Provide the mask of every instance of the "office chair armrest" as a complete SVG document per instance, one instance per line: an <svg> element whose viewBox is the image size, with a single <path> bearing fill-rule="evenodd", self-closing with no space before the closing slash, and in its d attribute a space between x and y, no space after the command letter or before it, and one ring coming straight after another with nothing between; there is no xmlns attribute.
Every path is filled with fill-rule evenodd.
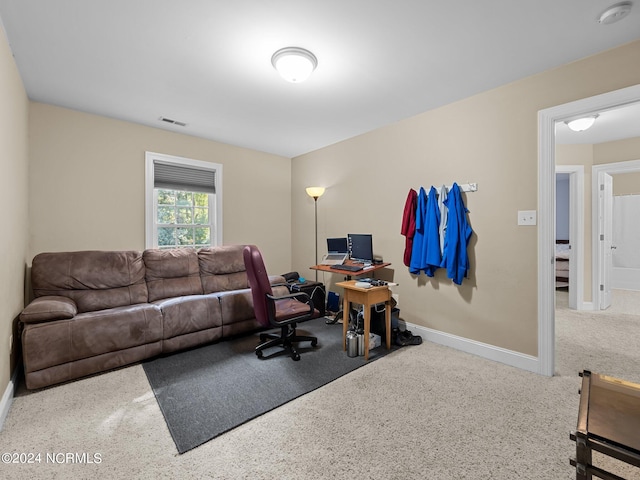
<svg viewBox="0 0 640 480"><path fill-rule="evenodd" d="M278 300L290 298L294 298L299 299L296 297L300 297L304 300L298 300L303 302L304 303L312 303L311 297L306 293L304 292L294 292L292 293L280 296L276 296L268 294L265 295L271 300Z"/></svg>

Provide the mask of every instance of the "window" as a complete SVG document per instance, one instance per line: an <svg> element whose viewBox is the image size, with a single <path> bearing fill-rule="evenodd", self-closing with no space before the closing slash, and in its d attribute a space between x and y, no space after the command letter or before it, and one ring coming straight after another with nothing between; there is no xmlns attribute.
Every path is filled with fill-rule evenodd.
<svg viewBox="0 0 640 480"><path fill-rule="evenodd" d="M222 208L221 203L222 165L149 152L146 152L146 248L175 248L179 247L198 248L206 246L218 245L222 243Z"/></svg>

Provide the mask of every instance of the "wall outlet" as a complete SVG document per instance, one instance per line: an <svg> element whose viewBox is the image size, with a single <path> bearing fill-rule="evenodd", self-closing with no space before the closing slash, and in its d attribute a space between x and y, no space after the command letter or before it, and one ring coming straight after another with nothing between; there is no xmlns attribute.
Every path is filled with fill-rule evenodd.
<svg viewBox="0 0 640 480"><path fill-rule="evenodd" d="M536 225L537 221L537 213L534 209L529 211L518 211L518 225Z"/></svg>

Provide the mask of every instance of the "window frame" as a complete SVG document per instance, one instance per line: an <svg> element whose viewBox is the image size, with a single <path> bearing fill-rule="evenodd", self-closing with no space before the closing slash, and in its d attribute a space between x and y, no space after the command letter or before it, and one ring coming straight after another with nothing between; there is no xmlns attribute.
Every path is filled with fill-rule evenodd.
<svg viewBox="0 0 640 480"><path fill-rule="evenodd" d="M210 203L209 207L210 223L214 227L211 236L211 246L222 245L223 239L222 224L222 164L215 163L146 151L145 156L145 249L158 248L158 237L156 217L157 206L154 183L155 173L155 161L178 166L188 166L215 171L215 194L209 194Z"/></svg>

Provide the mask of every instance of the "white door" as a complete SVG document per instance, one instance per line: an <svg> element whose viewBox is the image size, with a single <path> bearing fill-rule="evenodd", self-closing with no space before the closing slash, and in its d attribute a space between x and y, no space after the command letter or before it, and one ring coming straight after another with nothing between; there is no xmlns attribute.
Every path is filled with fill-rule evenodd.
<svg viewBox="0 0 640 480"><path fill-rule="evenodd" d="M612 259L613 215L613 176L601 171L599 181L599 243L600 275L600 309L603 310L611 307L611 283L613 266Z"/></svg>

